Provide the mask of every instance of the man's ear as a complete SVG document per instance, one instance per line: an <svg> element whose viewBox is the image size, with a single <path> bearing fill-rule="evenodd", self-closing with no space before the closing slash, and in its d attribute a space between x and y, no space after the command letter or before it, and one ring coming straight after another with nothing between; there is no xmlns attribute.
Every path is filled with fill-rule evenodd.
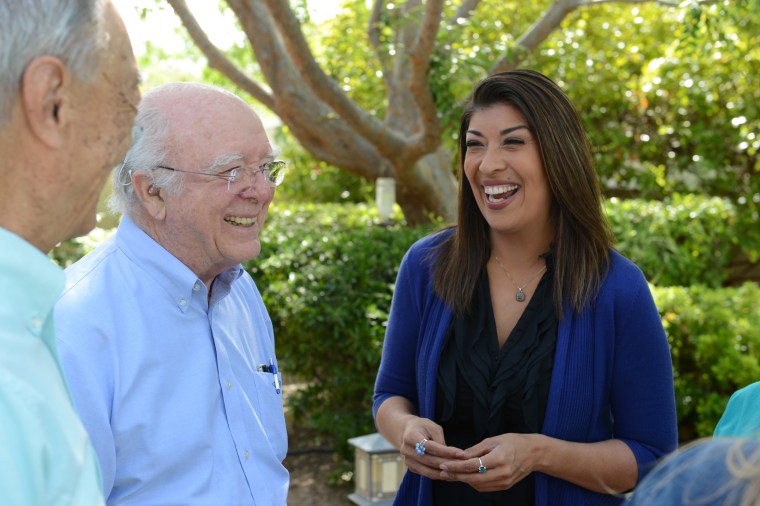
<svg viewBox="0 0 760 506"><path fill-rule="evenodd" d="M33 60L27 67L22 76L20 91L20 96L22 111L31 132L43 143L53 148L61 148L65 142L65 118L71 105L70 99L71 76L65 64L58 58L51 56L42 56Z"/></svg>
<svg viewBox="0 0 760 506"><path fill-rule="evenodd" d="M153 184L153 177L148 173L141 171L132 174L132 184L135 192L142 205L144 211L148 214L155 220L160 221L165 219L166 215L166 203L162 194L165 190Z"/></svg>

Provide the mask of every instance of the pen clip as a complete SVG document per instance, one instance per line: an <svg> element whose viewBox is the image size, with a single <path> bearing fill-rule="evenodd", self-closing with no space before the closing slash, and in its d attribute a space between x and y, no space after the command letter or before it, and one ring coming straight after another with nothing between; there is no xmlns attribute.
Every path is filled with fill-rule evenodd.
<svg viewBox="0 0 760 506"><path fill-rule="evenodd" d="M273 373L274 384L275 390L278 395L281 391L280 379L279 378L278 371L277 367L272 358L270 358L269 361L268 372Z"/></svg>

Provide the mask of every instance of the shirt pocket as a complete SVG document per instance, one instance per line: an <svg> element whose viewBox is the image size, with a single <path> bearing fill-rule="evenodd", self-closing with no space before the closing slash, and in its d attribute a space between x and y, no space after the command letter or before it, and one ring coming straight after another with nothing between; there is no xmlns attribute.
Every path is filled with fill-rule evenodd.
<svg viewBox="0 0 760 506"><path fill-rule="evenodd" d="M257 371L254 376L255 386L257 394L257 400L255 408L260 422L267 436L273 451L281 460L285 458L287 451L287 438L284 415L282 389L282 379L281 374L277 372L277 383L275 383L275 374L267 371Z"/></svg>

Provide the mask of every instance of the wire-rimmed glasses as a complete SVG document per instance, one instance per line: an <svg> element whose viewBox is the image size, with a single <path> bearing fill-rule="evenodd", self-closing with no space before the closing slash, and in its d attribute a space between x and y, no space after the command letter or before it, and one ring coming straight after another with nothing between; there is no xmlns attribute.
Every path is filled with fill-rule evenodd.
<svg viewBox="0 0 760 506"><path fill-rule="evenodd" d="M278 187L283 181L287 167L286 161L275 160L251 167L236 167L220 173L200 172L189 171L161 165L157 165L156 168L191 174L195 174L218 178L227 180L227 191L236 194L242 192L246 188L247 180L256 185L257 178L260 173L264 180L270 188Z"/></svg>

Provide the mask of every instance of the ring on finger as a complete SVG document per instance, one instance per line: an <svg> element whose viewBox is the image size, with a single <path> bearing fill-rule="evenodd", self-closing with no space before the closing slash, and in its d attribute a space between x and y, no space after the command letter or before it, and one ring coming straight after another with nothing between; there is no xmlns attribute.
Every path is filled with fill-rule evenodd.
<svg viewBox="0 0 760 506"><path fill-rule="evenodd" d="M484 466L481 458L478 458L479 464L478 473L485 473L487 470L486 466Z"/></svg>
<svg viewBox="0 0 760 506"><path fill-rule="evenodd" d="M417 454L417 455L421 456L425 455L426 452L425 445L428 441L428 439L424 439L415 444L415 450Z"/></svg>

